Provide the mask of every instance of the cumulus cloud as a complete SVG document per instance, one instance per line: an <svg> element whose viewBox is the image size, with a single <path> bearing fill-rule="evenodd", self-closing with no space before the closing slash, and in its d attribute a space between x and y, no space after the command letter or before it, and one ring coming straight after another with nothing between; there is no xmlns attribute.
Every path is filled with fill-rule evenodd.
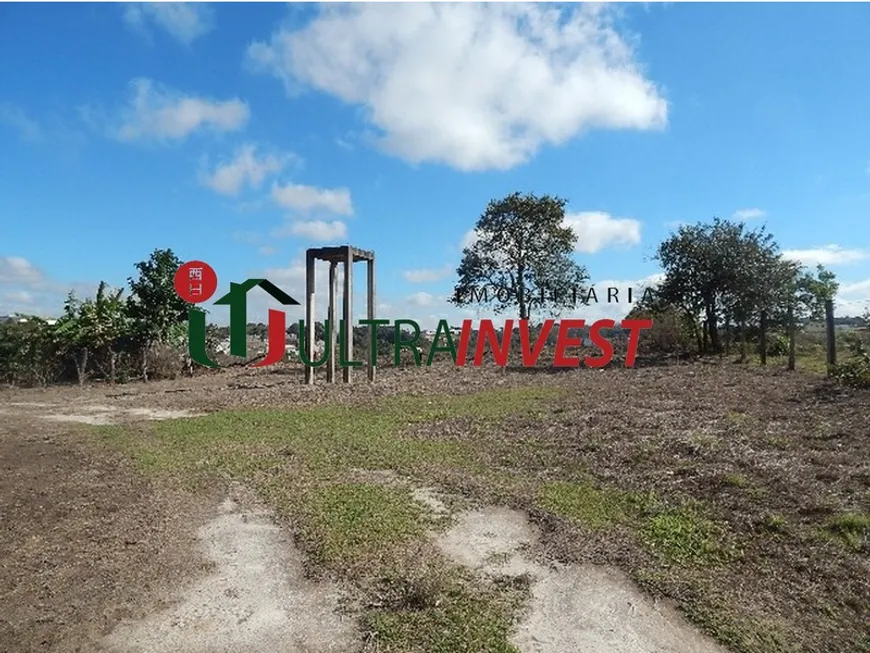
<svg viewBox="0 0 870 653"><path fill-rule="evenodd" d="M828 266L848 264L870 258L870 253L862 250L845 248L834 244L810 249L792 249L783 251L783 257L800 262L805 265L814 266L820 264Z"/></svg>
<svg viewBox="0 0 870 653"><path fill-rule="evenodd" d="M314 20L298 30L287 26L275 32L267 42L254 42L247 51L247 62L253 69L275 75L293 92L300 83L330 94L344 102L364 108L366 121L380 133L374 139L383 150L412 163L439 162L464 171L511 168L528 160L545 144L561 144L590 129L665 129L669 105L656 85L645 76L626 35L620 34L612 20L615 11L604 5L577 5L565 8L548 5L501 3L371 4L326 5Z"/></svg>
<svg viewBox="0 0 870 653"><path fill-rule="evenodd" d="M147 25L152 24L164 30L184 45L188 45L201 36L212 30L214 26L214 14L211 8L203 3L165 2L145 2L126 5L124 12L124 20L128 27L147 35Z"/></svg>
<svg viewBox="0 0 870 653"><path fill-rule="evenodd" d="M606 212L593 211L589 212L567 213L563 225L569 227L578 235L575 251L579 253L592 254L609 247L629 247L639 244L641 240L641 222L634 219L613 217ZM469 247L478 239L476 228L465 233L461 242L461 248Z"/></svg>
<svg viewBox="0 0 870 653"><path fill-rule="evenodd" d="M858 316L870 311L870 278L866 280L844 284L840 286L838 293L835 299L835 314L838 316Z"/></svg>
<svg viewBox="0 0 870 653"><path fill-rule="evenodd" d="M201 175L201 182L219 194L237 196L246 184L254 189L260 188L267 176L279 172L287 163L289 156L285 155L280 156L273 154L258 156L256 146L252 144L246 144L237 149L232 160L219 164L212 172Z"/></svg>
<svg viewBox="0 0 870 653"><path fill-rule="evenodd" d="M454 273L455 269L453 266L448 265L437 269L424 269L408 270L403 272L403 276L406 281L410 283L426 283L439 281L448 277Z"/></svg>
<svg viewBox="0 0 870 653"><path fill-rule="evenodd" d="M343 221L337 220L332 221L316 220L308 221L295 221L272 232L273 237L281 237L294 236L320 242L338 241L347 237L347 226Z"/></svg>
<svg viewBox="0 0 870 653"><path fill-rule="evenodd" d="M764 210L757 208L748 208L744 209L739 209L732 214L732 219L736 221L743 222L764 218L768 214Z"/></svg>
<svg viewBox="0 0 870 653"><path fill-rule="evenodd" d="M61 311L64 299L71 290L81 296L87 296L94 293L98 284L82 282L65 283L53 279L40 268L26 258L15 256L0 256L0 316L18 312L46 316L57 316Z"/></svg>
<svg viewBox="0 0 870 653"><path fill-rule="evenodd" d="M604 212L595 212L583 212L566 215L566 225L571 227L578 236L578 240L575 248L577 252L590 254L595 253L607 247L619 246L628 247L641 243L641 224L638 220L627 218L615 218Z"/></svg>
<svg viewBox="0 0 870 653"><path fill-rule="evenodd" d="M207 129L218 132L230 132L239 130L247 123L250 113L248 105L239 98L220 100L183 94L148 79L140 78L130 81L132 97L127 106L122 110L116 126L110 128L110 135L123 142L151 139L159 141L181 140L193 133Z"/></svg>
<svg viewBox="0 0 870 653"><path fill-rule="evenodd" d="M272 186L271 194L274 202L284 208L301 212L308 212L316 210L322 210L339 215L349 216L353 214L353 209L350 192L345 188L328 189L298 184L289 184L282 186L276 182Z"/></svg>

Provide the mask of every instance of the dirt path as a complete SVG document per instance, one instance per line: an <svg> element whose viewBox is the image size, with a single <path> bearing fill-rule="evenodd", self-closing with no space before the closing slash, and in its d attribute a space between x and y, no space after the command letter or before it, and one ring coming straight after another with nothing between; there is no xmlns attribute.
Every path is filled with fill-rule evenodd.
<svg viewBox="0 0 870 653"><path fill-rule="evenodd" d="M513 636L513 642L522 653L611 653L726 653L724 649L698 633L670 604L652 602L618 569L596 565L570 565L542 564L525 553L538 542L539 534L524 513L504 508L490 507L460 514L454 527L436 540L441 550L454 561L487 576L531 577L532 602Z"/></svg>
<svg viewBox="0 0 870 653"><path fill-rule="evenodd" d="M204 518L200 502L185 494L152 484L134 471L120 456L101 450L66 425L50 421L5 417L0 428L0 652L19 653L50 651L60 653L97 650L98 643L122 618L136 618L158 607L160 594L175 579L193 577L203 572L206 564L194 545L195 527Z"/></svg>
<svg viewBox="0 0 870 653"><path fill-rule="evenodd" d="M200 652L245 653L255 651L282 651L288 653L347 653L356 649L358 640L352 620L339 617L339 590L332 584L310 582L304 578L302 558L268 512L260 508L247 509L229 497L219 507L217 515L200 529L198 535L202 547L214 566L207 576L175 593L177 603L166 609L152 613L144 619L122 623L106 639L107 651L114 653L195 653Z"/></svg>

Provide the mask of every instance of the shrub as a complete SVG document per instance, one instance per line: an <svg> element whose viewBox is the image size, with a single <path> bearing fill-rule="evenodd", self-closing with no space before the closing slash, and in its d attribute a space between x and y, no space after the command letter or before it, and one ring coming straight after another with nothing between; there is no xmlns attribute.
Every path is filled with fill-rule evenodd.
<svg viewBox="0 0 870 653"><path fill-rule="evenodd" d="M769 356L776 357L787 356L789 347L788 338L781 334L768 334L766 341L766 354ZM757 350L760 353L761 346L759 342Z"/></svg>
<svg viewBox="0 0 870 653"><path fill-rule="evenodd" d="M851 359L835 366L832 370L832 376L845 385L856 387L870 388L870 349L856 336L850 339L849 346L852 353Z"/></svg>

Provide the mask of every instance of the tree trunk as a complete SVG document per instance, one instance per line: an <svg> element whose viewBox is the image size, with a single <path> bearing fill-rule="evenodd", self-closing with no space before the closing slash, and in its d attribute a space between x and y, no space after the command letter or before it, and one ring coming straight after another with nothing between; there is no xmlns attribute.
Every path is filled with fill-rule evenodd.
<svg viewBox="0 0 870 653"><path fill-rule="evenodd" d="M747 355L746 325L745 320L741 320L740 325L740 343L741 347L740 362L745 363Z"/></svg>
<svg viewBox="0 0 870 653"><path fill-rule="evenodd" d="M146 343L142 348L141 354L140 369L143 382L148 382L148 357L150 349L150 343Z"/></svg>
<svg viewBox="0 0 870 653"><path fill-rule="evenodd" d="M88 349L84 348L81 352L74 356L74 360L76 368L80 388L84 385L86 373L86 369L88 360Z"/></svg>
<svg viewBox="0 0 870 653"><path fill-rule="evenodd" d="M114 385L116 382L116 374L118 353L111 349L109 351L109 382Z"/></svg>
<svg viewBox="0 0 870 653"><path fill-rule="evenodd" d="M732 334L731 315L727 314L725 318L725 355L730 355L731 350L732 338Z"/></svg>

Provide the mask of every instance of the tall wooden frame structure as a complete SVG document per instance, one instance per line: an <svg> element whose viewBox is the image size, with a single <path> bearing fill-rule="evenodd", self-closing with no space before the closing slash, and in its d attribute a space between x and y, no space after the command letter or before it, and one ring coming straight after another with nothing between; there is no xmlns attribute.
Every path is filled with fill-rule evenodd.
<svg viewBox="0 0 870 653"><path fill-rule="evenodd" d="M329 278L328 313L329 329L326 335L330 353L327 363L327 383L335 383L337 345L336 341L337 329L335 300L337 284L337 266L343 264L345 273L344 277L342 318L346 327L344 331L344 350L349 361L353 359L353 263L365 261L367 265L367 319L372 320L376 319L375 254L371 251L359 249L349 245L335 247L315 248L308 249L306 253L306 285L305 318L306 335L300 334L300 345L304 336L306 349L310 358L316 341L315 320L315 272L316 260L329 261ZM305 366L305 384L315 384L315 368ZM367 375L370 382L375 381L375 366L370 356L367 365ZM353 368L346 365L343 369L343 380L346 384L351 382Z"/></svg>

